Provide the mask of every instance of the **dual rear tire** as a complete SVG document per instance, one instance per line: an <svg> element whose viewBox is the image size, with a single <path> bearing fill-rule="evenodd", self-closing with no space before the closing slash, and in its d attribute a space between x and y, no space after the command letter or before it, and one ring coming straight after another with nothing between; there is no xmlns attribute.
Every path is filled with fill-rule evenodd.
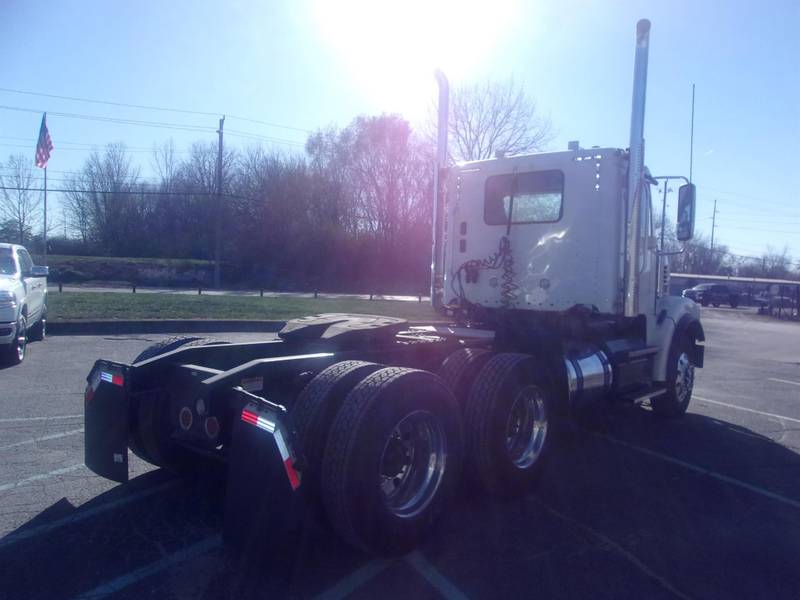
<svg viewBox="0 0 800 600"><path fill-rule="evenodd" d="M550 422L553 412L552 392L545 372L535 358L525 354L509 353L493 354L485 350L463 349L452 354L443 364L440 373L456 393L462 407L465 429L465 469L469 480L493 496L507 497L523 494L535 488L539 481L548 455L551 442Z"/></svg>
<svg viewBox="0 0 800 600"><path fill-rule="evenodd" d="M465 349L454 353L444 362L438 376L425 371L354 361L339 362L318 373L304 388L290 412L297 447L303 459L303 485L308 498L321 509L331 526L347 543L370 553L393 555L410 551L435 525L458 488L463 462L470 478L495 496L512 496L527 492L539 481L552 436L548 433L551 397L544 374L531 356L519 354L493 354L485 350Z"/></svg>
<svg viewBox="0 0 800 600"><path fill-rule="evenodd" d="M309 497L322 508L333 529L348 543L370 553L394 555L409 551L432 529L455 491L460 475L463 452L463 438L460 411L452 392L440 378L426 371L396 367L388 367L356 361L335 364L319 373L303 390L291 412L298 447L304 459L303 481Z"/></svg>

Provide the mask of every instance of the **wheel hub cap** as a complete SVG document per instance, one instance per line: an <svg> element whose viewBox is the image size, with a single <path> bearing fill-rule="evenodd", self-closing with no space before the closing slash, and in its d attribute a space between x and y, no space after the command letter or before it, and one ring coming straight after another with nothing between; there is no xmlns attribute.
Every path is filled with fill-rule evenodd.
<svg viewBox="0 0 800 600"><path fill-rule="evenodd" d="M379 469L379 486L386 506L395 515L402 518L413 517L424 509L435 495L444 473L446 457L446 439L439 421L428 411L417 411L406 416L397 424L386 441L381 457Z"/></svg>
<svg viewBox="0 0 800 600"><path fill-rule="evenodd" d="M506 428L506 449L513 464L519 469L527 469L537 462L541 454L547 434L548 424L548 418L543 390L537 386L528 386L519 391L512 405L509 415Z"/></svg>
<svg viewBox="0 0 800 600"><path fill-rule="evenodd" d="M694 367L687 353L681 353L678 359L676 372L675 391L677 399L682 403L687 402L692 393L694 377Z"/></svg>

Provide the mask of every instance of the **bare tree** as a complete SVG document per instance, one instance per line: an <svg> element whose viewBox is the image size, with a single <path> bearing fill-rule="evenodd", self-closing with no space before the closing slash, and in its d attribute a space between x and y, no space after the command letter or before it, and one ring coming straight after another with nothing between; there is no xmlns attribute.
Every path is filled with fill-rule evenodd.
<svg viewBox="0 0 800 600"><path fill-rule="evenodd" d="M488 81L460 86L454 89L451 98L449 129L451 158L455 160L480 160L490 158L498 152L517 154L541 150L554 138L551 122L539 113L535 100L513 78L503 81Z"/></svg>
<svg viewBox="0 0 800 600"><path fill-rule="evenodd" d="M2 171L0 171L0 185L3 189L0 198L0 220L4 221L9 225L13 223L17 243L24 244L31 235L34 225L39 223L41 216L41 206L42 200L39 192L30 191L34 179L30 160L21 154L10 155Z"/></svg>
<svg viewBox="0 0 800 600"><path fill-rule="evenodd" d="M785 278L789 275L792 262L788 247L786 245L780 252L771 246L767 246L767 250L762 256L762 262L763 276L771 278Z"/></svg>
<svg viewBox="0 0 800 600"><path fill-rule="evenodd" d="M177 153L174 146L174 142L171 138L159 146L153 145L153 152L152 165L161 180L161 189L164 191L169 191L176 176L178 165Z"/></svg>

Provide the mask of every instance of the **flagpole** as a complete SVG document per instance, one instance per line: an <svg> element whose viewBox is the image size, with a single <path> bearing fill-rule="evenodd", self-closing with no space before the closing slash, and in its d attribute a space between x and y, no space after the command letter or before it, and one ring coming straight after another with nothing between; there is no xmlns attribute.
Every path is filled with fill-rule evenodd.
<svg viewBox="0 0 800 600"><path fill-rule="evenodd" d="M47 167L45 164L44 171L44 220L43 241L44 245L43 254L43 265L47 267Z"/></svg>

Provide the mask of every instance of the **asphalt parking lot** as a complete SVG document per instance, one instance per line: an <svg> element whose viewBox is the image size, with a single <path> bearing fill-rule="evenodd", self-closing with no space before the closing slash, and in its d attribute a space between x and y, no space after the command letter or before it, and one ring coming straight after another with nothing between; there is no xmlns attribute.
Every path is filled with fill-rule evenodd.
<svg viewBox="0 0 800 600"><path fill-rule="evenodd" d="M707 333L706 368L698 372L694 400L683 420L656 420L647 407L625 407L588 429L573 429L560 436L538 494L503 503L465 493L432 537L417 552L391 561L370 559L342 544L321 524L308 532L288 588L262 575L257 563L244 566L228 554L219 542L223 493L219 478L180 480L133 458L131 482L120 486L97 477L83 466L82 412L84 377L96 357L127 361L163 335L53 337L31 345L25 364L0 372L0 598L118 597L123 598L226 598L282 596L336 598L493 598L497 597L688 598L800 598L800 325L757 318L745 311L703 309L703 322ZM230 341L262 338L265 334L230 334Z"/></svg>

